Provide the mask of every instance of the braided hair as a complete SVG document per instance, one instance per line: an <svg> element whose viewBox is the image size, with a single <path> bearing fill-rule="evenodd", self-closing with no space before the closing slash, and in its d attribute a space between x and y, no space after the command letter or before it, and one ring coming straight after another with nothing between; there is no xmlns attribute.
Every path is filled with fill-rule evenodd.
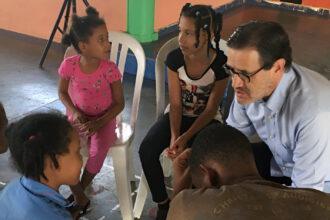
<svg viewBox="0 0 330 220"><path fill-rule="evenodd" d="M180 17L180 18L183 16L188 17L194 19L195 23L195 29L196 42L195 47L197 48L199 45L199 41L200 31L201 29L207 32L208 42L207 54L209 54L209 50L210 48L214 48L212 44L211 34L213 31L214 35L215 48L218 53L220 50L219 46L220 40L220 33L222 29L222 14L220 13L216 13L214 9L211 6L207 5L191 5L190 3L186 3L181 10Z"/></svg>
<svg viewBox="0 0 330 220"><path fill-rule="evenodd" d="M55 112L36 113L26 116L18 121L11 124L6 131L6 136L11 154L12 161L20 173L27 177L40 181L40 176L47 180L45 173L44 175L45 163L45 158L49 156L55 168L59 168L59 163L56 156L65 154L69 152L70 135L73 130L71 124L67 121L66 116L54 111Z"/></svg>
<svg viewBox="0 0 330 220"><path fill-rule="evenodd" d="M81 51L78 46L79 42L87 42L89 38L93 33L93 29L94 29L100 26L105 25L105 23L104 19L99 17L99 15L98 11L94 8L90 6L86 8L86 16L78 16L75 14L72 15L71 21L71 25L69 31L63 35L62 42L63 45L68 46L73 45L77 52L81 54Z"/></svg>

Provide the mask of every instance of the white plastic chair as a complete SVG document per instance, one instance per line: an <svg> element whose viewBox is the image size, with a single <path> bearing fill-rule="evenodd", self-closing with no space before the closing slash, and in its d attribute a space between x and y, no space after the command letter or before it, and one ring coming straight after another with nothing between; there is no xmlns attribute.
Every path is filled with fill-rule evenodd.
<svg viewBox="0 0 330 220"><path fill-rule="evenodd" d="M122 121L120 114L117 118L117 127L116 131L117 137L116 143L111 147L108 153L113 159L113 163L116 185L118 199L123 220L133 220L133 210L130 181L134 180L132 150L133 150L131 146L134 136L135 127L138 114L141 92L145 69L146 61L144 50L139 42L131 36L125 33L121 32L109 31L109 41L112 42L110 60L117 64L120 72L124 74L124 71L128 50L131 50L137 61L137 68L135 84L133 96L133 101L131 111L129 124ZM77 53L71 48L66 51L65 57L73 55Z"/></svg>
<svg viewBox="0 0 330 220"><path fill-rule="evenodd" d="M157 55L155 65L156 92L156 119L161 116L164 112L166 106L165 99L165 74L166 68L164 63L169 52L179 47L178 38L174 37L165 43L160 49ZM145 175L142 171L139 186L137 191L137 195L134 206L134 218L140 218L142 213L146 198L149 190ZM161 154L160 160L163 168L164 176L167 177L171 176L172 172L172 161L166 157ZM220 46L221 50L223 50L226 55L227 49L226 41L220 39Z"/></svg>
<svg viewBox="0 0 330 220"><path fill-rule="evenodd" d="M124 72L128 49L132 51L137 61L137 68L136 77L133 95L133 100L131 108L130 120L129 124L122 121L120 116L117 124L118 128L116 129L117 139L115 145L110 148L109 153L112 156L115 176L118 199L123 220L133 220L133 210L131 193L130 180L134 180L132 151L133 152L132 146L139 108L140 98L146 63L146 59L144 51L140 43L133 37L125 33L111 31L109 34L109 41L112 42L110 60L116 63L121 73L125 73ZM120 53L118 53L120 44L121 46Z"/></svg>

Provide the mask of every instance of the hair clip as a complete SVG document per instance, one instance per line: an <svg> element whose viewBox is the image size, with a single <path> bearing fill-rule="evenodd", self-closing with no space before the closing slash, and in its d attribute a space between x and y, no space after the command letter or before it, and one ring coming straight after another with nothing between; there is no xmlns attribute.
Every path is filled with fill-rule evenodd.
<svg viewBox="0 0 330 220"><path fill-rule="evenodd" d="M206 29L208 26L208 24L204 24L203 28Z"/></svg>

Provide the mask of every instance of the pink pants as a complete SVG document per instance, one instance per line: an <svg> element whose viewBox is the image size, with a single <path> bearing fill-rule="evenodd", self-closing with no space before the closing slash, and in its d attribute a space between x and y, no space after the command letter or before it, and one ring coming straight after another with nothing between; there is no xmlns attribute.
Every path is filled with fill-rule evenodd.
<svg viewBox="0 0 330 220"><path fill-rule="evenodd" d="M111 146L112 145L113 145L117 138L116 135L115 131L116 127L116 121L115 119L111 121L110 121L104 126L101 128L94 134L88 138L88 159L86 164L86 168L89 173L94 174L95 174L99 173L102 167L108 151ZM69 121L72 122L70 115L69 117ZM78 128L76 128L78 131L79 132Z"/></svg>
<svg viewBox="0 0 330 220"><path fill-rule="evenodd" d="M88 151L89 153L87 162L86 167L87 171L92 174L96 174L100 172L109 149L111 145L113 145L116 139L115 128L116 128L116 124L115 120L108 122L105 126L98 130L95 134L90 137L88 143L89 141Z"/></svg>

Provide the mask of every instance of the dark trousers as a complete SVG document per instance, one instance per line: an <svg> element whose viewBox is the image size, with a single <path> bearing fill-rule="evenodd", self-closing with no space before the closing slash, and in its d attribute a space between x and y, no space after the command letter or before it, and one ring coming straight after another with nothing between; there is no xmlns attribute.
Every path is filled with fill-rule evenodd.
<svg viewBox="0 0 330 220"><path fill-rule="evenodd" d="M139 154L143 170L147 180L152 195L153 201L158 203L163 201L167 199L168 197L164 181L164 176L162 168L159 159L160 154L169 146L171 137L169 114L167 113L158 119L158 120L150 129L140 145ZM180 134L184 133L189 129L196 119L196 118L182 116ZM187 146L190 147L196 135L188 142ZM210 123L221 123L214 120Z"/></svg>
<svg viewBox="0 0 330 220"><path fill-rule="evenodd" d="M291 178L283 176L284 177L275 177L271 176L270 171L270 162L273 156L272 153L269 148L264 142L259 142L261 143L253 143L252 146L253 151L255 160L259 173L264 179L278 183L287 185L290 186L292 182Z"/></svg>

